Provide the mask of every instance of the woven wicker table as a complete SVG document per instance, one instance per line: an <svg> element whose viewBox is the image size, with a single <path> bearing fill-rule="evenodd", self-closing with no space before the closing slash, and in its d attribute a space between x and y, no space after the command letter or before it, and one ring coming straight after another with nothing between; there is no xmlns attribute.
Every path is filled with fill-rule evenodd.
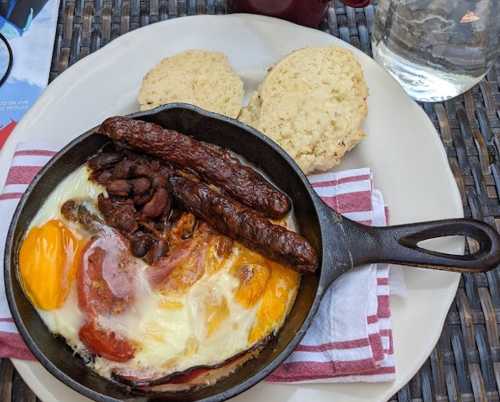
<svg viewBox="0 0 500 402"><path fill-rule="evenodd" d="M464 275L455 300L448 315L444 329L438 344L423 367L407 385L391 398L391 402L500 401L500 269L486 274ZM466 216L481 219L500 228L500 59L482 82L464 95L447 102L421 105L440 133L453 172L459 187ZM225 0L61 0L50 79L54 78L72 64L122 34L139 27L159 21L185 15L204 14L221 14L227 12ZM334 0L320 29L335 35L370 54L370 32L375 10L373 5L357 10L345 6L338 0ZM0 402L34 402L38 400L15 371L9 360L1 360L0 365ZM0 10L3 14L7 4L7 0L0 0Z"/></svg>

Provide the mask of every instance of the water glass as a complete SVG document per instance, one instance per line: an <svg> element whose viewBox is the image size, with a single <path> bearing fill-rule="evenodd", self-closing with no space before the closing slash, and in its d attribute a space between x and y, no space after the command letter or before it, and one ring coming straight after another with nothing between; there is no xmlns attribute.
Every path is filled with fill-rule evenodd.
<svg viewBox="0 0 500 402"><path fill-rule="evenodd" d="M419 101L442 101L456 96L468 90L483 78L499 54L500 18L499 12L500 0L379 0L373 29L372 44L374 58L396 78L410 96Z"/></svg>

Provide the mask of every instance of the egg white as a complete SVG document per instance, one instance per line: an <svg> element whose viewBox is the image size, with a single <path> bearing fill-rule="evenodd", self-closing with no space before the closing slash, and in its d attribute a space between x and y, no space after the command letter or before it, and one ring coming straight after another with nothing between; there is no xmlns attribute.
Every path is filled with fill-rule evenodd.
<svg viewBox="0 0 500 402"><path fill-rule="evenodd" d="M218 364L249 348L248 335L254 322L258 304L250 309L243 308L234 299L233 294L238 285L238 280L228 271L232 261L237 256L232 256L216 274L210 276L206 275L191 287L184 295L168 296L168 300L175 301L182 304L182 308L170 309L162 308L161 303L166 297L149 289L143 275L142 283L143 291L137 302L129 311L118 316L101 317L100 322L107 328L113 329L141 345L133 359L125 363L115 363L102 358L96 358L95 367L101 374L108 376L114 368L143 372L146 368L152 377L185 370L195 366L210 366ZM211 293L217 297L225 297L228 303L229 314L214 333L208 336L204 318L207 297ZM189 345L194 342L197 346L195 351L189 351Z"/></svg>
<svg viewBox="0 0 500 402"><path fill-rule="evenodd" d="M105 188L89 179L90 172L86 165L82 165L63 180L56 187L47 198L33 219L30 224L30 228L40 226L52 219L64 220L61 212L61 208L65 201L71 199L75 199L89 202L88 206L92 206L100 193L107 194ZM81 238L87 238L90 236L77 225L73 225L66 221L65 223Z"/></svg>
<svg viewBox="0 0 500 402"><path fill-rule="evenodd" d="M166 296L152 290L146 278L147 265L141 260L137 260L136 296L134 304L123 313L115 316L99 317L100 324L105 328L114 331L132 341L138 346L134 358L125 363L117 363L97 356L90 364L100 374L108 378L117 370L126 373L146 373L153 377L161 376L199 366L211 366L216 365L253 346L248 341L250 331L256 320L256 314L261 302L250 308L244 308L235 299L234 293L239 284L238 279L231 273L230 268L238 257L238 247L215 274L206 274L183 294L170 295ZM65 221L60 212L61 205L69 199L89 200L93 204L100 193L105 193L105 189L89 180L89 171L86 166L82 166L61 182L46 200L31 223L31 227L39 226L52 219L59 219L65 222L71 230L81 238L89 238L88 234L78 225ZM84 321L84 316L78 307L76 285L73 283L69 296L61 308L49 311L37 310L42 319L52 333L63 336L71 347L80 354L86 355L87 351L78 336L78 331ZM229 312L228 317L222 321L215 332L208 337L205 318L206 301L208 297L225 298ZM162 304L167 300L180 304L176 309L165 308ZM290 291L287 312L292 305L297 289ZM282 324L286 315L274 326L276 331Z"/></svg>

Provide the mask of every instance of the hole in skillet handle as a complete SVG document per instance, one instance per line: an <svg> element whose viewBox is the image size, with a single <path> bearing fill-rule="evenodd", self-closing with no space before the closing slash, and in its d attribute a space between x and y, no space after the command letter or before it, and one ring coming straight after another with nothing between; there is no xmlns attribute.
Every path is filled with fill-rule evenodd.
<svg viewBox="0 0 500 402"><path fill-rule="evenodd" d="M457 272L483 272L494 269L500 262L500 236L496 230L486 223L470 219L452 219L384 227L366 227L345 219L344 224L349 235L349 245L353 259L353 265L381 262ZM470 254L462 255L455 255L422 248L417 244L424 241L449 236L467 236L477 241L478 247L476 251Z"/></svg>
<svg viewBox="0 0 500 402"><path fill-rule="evenodd" d="M417 246L423 249L431 251L448 253L456 255L467 255L474 254L479 248L479 243L474 239L470 237L464 236L443 236L441 237L423 240L418 242ZM454 249L459 244L465 244L468 246L464 248L464 254L457 252L449 252L450 249Z"/></svg>

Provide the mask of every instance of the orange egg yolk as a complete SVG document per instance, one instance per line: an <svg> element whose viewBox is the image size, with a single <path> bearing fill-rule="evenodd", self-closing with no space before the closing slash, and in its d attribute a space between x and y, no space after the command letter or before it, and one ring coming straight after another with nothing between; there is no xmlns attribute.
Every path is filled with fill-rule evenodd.
<svg viewBox="0 0 500 402"><path fill-rule="evenodd" d="M236 301L243 307L248 309L257 306L256 317L248 337L248 341L253 344L271 334L275 329L279 327L285 318L292 300L300 284L300 275L294 270L286 266L271 260L243 246L237 244L238 256L231 269L232 274L239 280L239 284L234 293Z"/></svg>
<svg viewBox="0 0 500 402"><path fill-rule="evenodd" d="M22 243L19 255L19 270L21 282L26 294L35 306L43 310L52 310L61 307L64 303L68 295L75 277L76 270L79 264L84 242L77 239L67 227L60 220L50 220L41 226L32 228Z"/></svg>
<svg viewBox="0 0 500 402"><path fill-rule="evenodd" d="M299 274L290 268L274 262L269 263L270 271L270 275L261 298L261 303L258 308L255 322L250 331L248 340L252 344L264 338L281 325L288 311L287 310L290 305L290 298L294 296L299 284L300 278Z"/></svg>
<svg viewBox="0 0 500 402"><path fill-rule="evenodd" d="M254 264L246 264L239 267L238 272L239 286L235 293L235 298L240 305L246 308L251 308L257 303L264 293L270 274L270 270L266 265Z"/></svg>

